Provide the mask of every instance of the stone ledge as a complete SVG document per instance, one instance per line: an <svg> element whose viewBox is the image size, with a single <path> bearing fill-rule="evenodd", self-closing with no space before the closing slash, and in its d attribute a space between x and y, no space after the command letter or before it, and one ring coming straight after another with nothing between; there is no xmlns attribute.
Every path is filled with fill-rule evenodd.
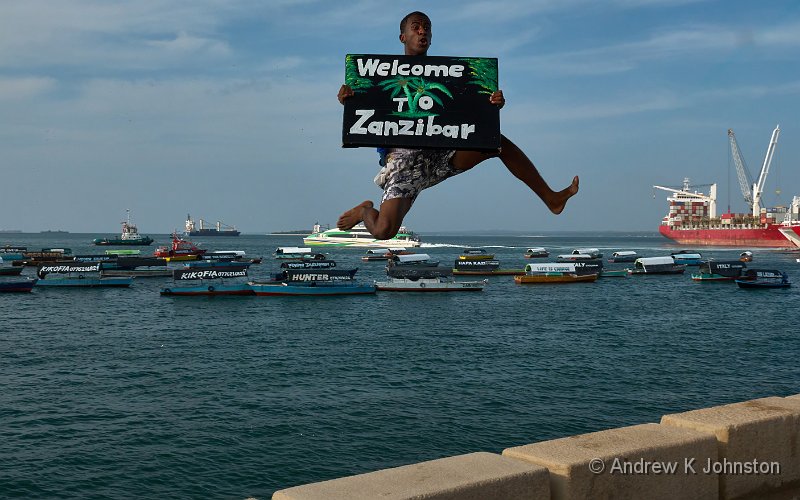
<svg viewBox="0 0 800 500"><path fill-rule="evenodd" d="M544 468L487 452L477 452L353 476L288 488L274 493L273 500L346 500L373 499L378 498L390 500L420 499L433 500L532 499L546 499L550 498L548 472Z"/></svg>
<svg viewBox="0 0 800 500"><path fill-rule="evenodd" d="M757 494L766 490L779 488L784 484L800 480L800 458L798 454L798 437L800 429L800 399L772 397L756 400L662 416L663 425L690 429L713 434L718 441L719 459L733 465L757 462L761 464L779 463L780 473L757 474L736 472L720 474L720 498L731 499Z"/></svg>
<svg viewBox="0 0 800 500"><path fill-rule="evenodd" d="M717 499L718 484L716 475L692 474L686 467L686 459L696 458L694 465L697 470L709 459L716 460L717 452L714 436L706 433L655 424L643 424L547 441L506 449L502 455L534 463L547 468L550 473L551 498L557 500L594 498L703 499ZM640 461L644 463L676 464L675 472L623 473L618 467L634 466ZM598 473L589 468L599 460L603 461L603 471Z"/></svg>

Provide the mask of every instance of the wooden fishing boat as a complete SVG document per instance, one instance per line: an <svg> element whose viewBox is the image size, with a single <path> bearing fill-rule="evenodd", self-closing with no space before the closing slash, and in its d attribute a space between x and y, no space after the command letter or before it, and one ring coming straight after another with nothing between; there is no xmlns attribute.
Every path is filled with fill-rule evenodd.
<svg viewBox="0 0 800 500"><path fill-rule="evenodd" d="M711 260L700 265L699 272L691 275L691 280L705 282L734 281L742 276L742 274L746 269L746 263L739 261L717 261Z"/></svg>
<svg viewBox="0 0 800 500"><path fill-rule="evenodd" d="M0 282L0 293L20 293L31 292L38 280L34 279L28 279L21 281L4 281Z"/></svg>
<svg viewBox="0 0 800 500"><path fill-rule="evenodd" d="M597 264L598 260L596 258L593 266L584 266L585 263L553 263L529 264L525 266L525 274L514 277L515 283L520 284L545 284L550 283L557 284L568 283L591 282L596 281L602 266Z"/></svg>
<svg viewBox="0 0 800 500"><path fill-rule="evenodd" d="M133 281L133 277L100 277L101 262L66 262L53 264L41 264L36 271L39 278L36 287L129 287ZM62 277L47 277L53 274L66 275Z"/></svg>
<svg viewBox="0 0 800 500"><path fill-rule="evenodd" d="M316 281L307 283L274 283L250 282L249 285L256 296L326 296L353 295L374 294L376 290L375 284L364 285L364 284L333 282L320 282Z"/></svg>
<svg viewBox="0 0 800 500"><path fill-rule="evenodd" d="M256 296L313 296L318 295L322 296L345 295L372 294L376 291L374 284L365 285L354 282L354 277L357 270L315 269L286 269L272 281L250 281L249 284Z"/></svg>
<svg viewBox="0 0 800 500"><path fill-rule="evenodd" d="M528 248L524 254L524 258L545 258L549 256L549 252L545 248L541 247L535 247L533 248Z"/></svg>
<svg viewBox="0 0 800 500"><path fill-rule="evenodd" d="M224 279L238 279L247 277L248 265L227 266L196 268L188 268L173 270L173 283L197 282L189 286L172 286L163 288L159 294L166 296L230 296L253 295L253 291L247 282L224 283Z"/></svg>
<svg viewBox="0 0 800 500"><path fill-rule="evenodd" d="M607 260L611 263L633 262L639 257L635 251L617 251L612 253L612 257Z"/></svg>
<svg viewBox="0 0 800 500"><path fill-rule="evenodd" d="M630 270L630 273L635 275L654 274L680 274L685 272L686 264L677 264L672 256L663 256L661 257L654 257L638 258L634 263L634 268Z"/></svg>
<svg viewBox="0 0 800 500"><path fill-rule="evenodd" d="M390 277L384 281L377 281L375 285L378 291L411 292L447 292L470 291L482 291L488 283L488 279L476 281L458 281L451 279L441 278L421 278L415 279Z"/></svg>
<svg viewBox="0 0 800 500"><path fill-rule="evenodd" d="M514 276L515 283L520 284L560 284L567 283L590 282L597 281L598 275L580 275L565 273L545 273L543 274Z"/></svg>
<svg viewBox="0 0 800 500"><path fill-rule="evenodd" d="M101 264L101 276L108 277L168 277L172 276L172 269L168 268L166 259L162 258L146 257L125 257L121 256L115 262L105 262Z"/></svg>
<svg viewBox="0 0 800 500"><path fill-rule="evenodd" d="M468 261L478 261L493 260L495 256L493 254L489 254L485 249L479 248L465 248L459 256L457 260Z"/></svg>

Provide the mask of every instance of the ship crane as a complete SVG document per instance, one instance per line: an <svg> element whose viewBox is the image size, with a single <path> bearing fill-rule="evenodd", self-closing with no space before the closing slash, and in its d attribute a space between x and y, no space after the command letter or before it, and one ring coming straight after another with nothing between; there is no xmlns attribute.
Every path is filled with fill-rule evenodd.
<svg viewBox="0 0 800 500"><path fill-rule="evenodd" d="M766 180L777 143L780 131L779 125L777 125L772 134L757 183L753 185L753 216L760 216L760 206L761 198Z"/></svg>
<svg viewBox="0 0 800 500"><path fill-rule="evenodd" d="M676 198L686 201L701 201L708 202L709 206L709 218L716 218L716 207L717 185L712 183L710 186L709 195L706 195L697 191L690 191L690 187L689 178L684 178L682 189L677 189L664 186L654 185L653 188L674 193Z"/></svg>
<svg viewBox="0 0 800 500"><path fill-rule="evenodd" d="M742 157L733 130L729 128L728 133L732 156L735 164L741 191L745 200L751 207L753 216L757 218L760 214L762 194L771 163L777 143L780 131L779 124L773 131L760 172L759 177L757 182L753 182L752 178Z"/></svg>
<svg viewBox="0 0 800 500"><path fill-rule="evenodd" d="M734 133L732 129L728 129L728 134L732 157L734 162L741 191L744 198L748 205L752 206L752 197L751 190L754 183L746 164L740 152L738 144Z"/></svg>

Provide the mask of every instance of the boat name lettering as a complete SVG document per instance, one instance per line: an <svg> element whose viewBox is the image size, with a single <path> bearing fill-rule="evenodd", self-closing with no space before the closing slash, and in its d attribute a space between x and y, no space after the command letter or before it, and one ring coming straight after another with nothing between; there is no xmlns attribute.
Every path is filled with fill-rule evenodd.
<svg viewBox="0 0 800 500"><path fill-rule="evenodd" d="M247 269L240 269L238 270L218 270L188 271L181 271L179 279L184 280L206 279L223 278L240 277L247 276Z"/></svg>
<svg viewBox="0 0 800 500"><path fill-rule="evenodd" d="M325 274L299 273L292 276L292 281L327 281L331 279L331 275Z"/></svg>
<svg viewBox="0 0 800 500"><path fill-rule="evenodd" d="M56 265L42 266L39 271L41 273L65 273L82 272L99 271L100 267L99 262L94 264L86 265Z"/></svg>

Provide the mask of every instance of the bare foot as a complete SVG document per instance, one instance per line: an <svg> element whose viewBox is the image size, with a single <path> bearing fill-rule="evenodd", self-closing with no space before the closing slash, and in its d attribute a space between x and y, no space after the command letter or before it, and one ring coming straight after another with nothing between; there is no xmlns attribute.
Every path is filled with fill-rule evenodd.
<svg viewBox="0 0 800 500"><path fill-rule="evenodd" d="M561 191L555 193L551 200L545 202L552 213L558 215L564 210L567 200L579 192L579 177L575 176L570 186Z"/></svg>
<svg viewBox="0 0 800 500"><path fill-rule="evenodd" d="M373 203L368 200L345 212L340 216L337 222L337 228L344 230L349 230L363 220L363 208L373 208Z"/></svg>

